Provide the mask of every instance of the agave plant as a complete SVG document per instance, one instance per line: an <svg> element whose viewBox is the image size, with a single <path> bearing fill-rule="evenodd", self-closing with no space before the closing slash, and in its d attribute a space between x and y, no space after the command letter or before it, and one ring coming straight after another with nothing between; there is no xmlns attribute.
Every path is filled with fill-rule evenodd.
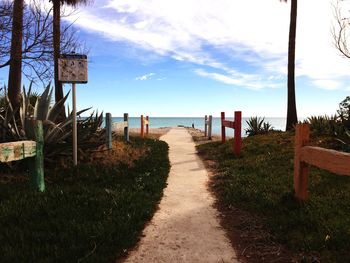
<svg viewBox="0 0 350 263"><path fill-rule="evenodd" d="M248 126L248 127L245 131L248 136L252 136L260 134L265 134L269 132L274 129L273 128L272 125L268 122L264 122L264 118L262 118L255 116L257 117L252 117L247 121L246 122Z"/></svg>
<svg viewBox="0 0 350 263"><path fill-rule="evenodd" d="M71 113L63 120L59 119L59 114L64 110L64 106L69 94L66 95L63 99L52 105L52 89L49 84L40 96L36 96L31 92L32 84L27 91L23 87L22 98L19 113L14 111L7 95L5 95L5 102L3 107L0 107L0 133L2 142L8 141L29 140L34 140L34 131L33 120L39 120L43 121L45 149L45 157L48 158L58 154L71 154L71 146L70 142L72 135L72 126L73 114ZM97 113L95 119L92 115L88 118L78 120L78 146L85 147L85 145L92 147L92 145L97 146L103 144L100 128L102 121L102 113L99 117ZM77 112L78 116L91 108ZM93 141L93 144L88 144L89 141Z"/></svg>
<svg viewBox="0 0 350 263"><path fill-rule="evenodd" d="M350 152L350 131L348 130L346 130L344 135L340 138L338 136L337 141L339 141L342 145L342 150L346 152Z"/></svg>
<svg viewBox="0 0 350 263"><path fill-rule="evenodd" d="M320 135L334 135L336 122L336 116L329 116L325 115L323 116L312 116L308 118L307 117L306 123L310 124L310 127L313 132Z"/></svg>

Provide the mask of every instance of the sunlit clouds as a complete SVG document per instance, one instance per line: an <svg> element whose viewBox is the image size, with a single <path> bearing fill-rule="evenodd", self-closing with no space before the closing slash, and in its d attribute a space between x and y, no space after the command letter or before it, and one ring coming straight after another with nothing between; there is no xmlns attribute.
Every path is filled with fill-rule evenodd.
<svg viewBox="0 0 350 263"><path fill-rule="evenodd" d="M180 0L176 1L160 0L141 1L137 0L111 0L95 2L93 7L83 9L70 19L74 20L78 17L75 24L88 30L92 30L111 40L118 42L125 42L138 49L176 60L194 64L193 72L202 77L214 79L227 84L256 89L282 86L281 80L272 79L268 80L270 75L286 75L289 21L289 5L276 0L247 0L243 1L221 0L217 1L207 0ZM350 72L350 62L340 57L333 45L331 33L332 19L332 11L331 2L325 1L308 0L299 2L296 60L296 75L308 77L311 85L323 87L329 83L328 89L346 89L340 80ZM239 74L245 75L244 80Z"/></svg>

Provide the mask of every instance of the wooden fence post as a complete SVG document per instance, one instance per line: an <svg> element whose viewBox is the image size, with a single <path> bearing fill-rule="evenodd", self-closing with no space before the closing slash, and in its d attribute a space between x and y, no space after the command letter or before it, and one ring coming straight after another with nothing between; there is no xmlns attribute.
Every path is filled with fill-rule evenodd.
<svg viewBox="0 0 350 263"><path fill-rule="evenodd" d="M301 148L306 145L309 141L309 137L310 131L308 124L298 124L296 127L295 141L294 162L294 184L295 198L300 201L306 201L308 198L308 193L307 189L308 183L308 164L301 161Z"/></svg>
<svg viewBox="0 0 350 263"><path fill-rule="evenodd" d="M226 140L225 127L223 123L223 122L225 119L225 112L221 112L221 137L222 143L225 143Z"/></svg>
<svg viewBox="0 0 350 263"><path fill-rule="evenodd" d="M41 192L45 192L44 170L44 141L43 128L42 121L34 121L33 119L34 123L34 131L36 143L36 153L35 157L31 158L30 162L30 183L32 188Z"/></svg>
<svg viewBox="0 0 350 263"><path fill-rule="evenodd" d="M124 137L125 141L129 142L129 122L128 113L124 113L124 122L127 122L128 124L128 125L124 127Z"/></svg>
<svg viewBox="0 0 350 263"><path fill-rule="evenodd" d="M106 113L106 131L107 147L108 149L112 149L112 118L111 113Z"/></svg>
<svg viewBox="0 0 350 263"><path fill-rule="evenodd" d="M141 117L141 138L144 138L144 118L142 114Z"/></svg>
<svg viewBox="0 0 350 263"><path fill-rule="evenodd" d="M212 115L209 115L209 119L208 130L208 139L211 140L212 138Z"/></svg>
<svg viewBox="0 0 350 263"><path fill-rule="evenodd" d="M205 116L204 125L205 123L204 128L204 136L207 137L207 128L208 130L207 122L208 118L206 114Z"/></svg>
<svg viewBox="0 0 350 263"><path fill-rule="evenodd" d="M149 134L149 116L146 116L146 134Z"/></svg>
<svg viewBox="0 0 350 263"><path fill-rule="evenodd" d="M241 135L241 121L242 117L241 115L241 111L235 111L234 116L234 121L235 125L234 130L234 152L237 158L238 156L239 158L241 151L242 140Z"/></svg>

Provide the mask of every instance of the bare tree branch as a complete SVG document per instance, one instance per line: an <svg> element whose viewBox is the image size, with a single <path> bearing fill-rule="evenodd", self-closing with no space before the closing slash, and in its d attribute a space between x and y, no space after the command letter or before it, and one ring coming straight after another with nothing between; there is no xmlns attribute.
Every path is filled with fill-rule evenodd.
<svg viewBox="0 0 350 263"><path fill-rule="evenodd" d="M22 69L23 73L29 80L34 81L49 82L53 77L53 41L52 26L53 22L52 13L52 8L48 9L43 7L39 0L32 0L30 4L25 6L24 15L23 34L22 61L23 65ZM11 39L12 12L13 6L13 2L8 0L0 0L0 69L9 66ZM83 49L86 51L84 44L77 38L76 31L71 23L62 23L61 47L62 53ZM68 16L72 14L66 14L63 16Z"/></svg>
<svg viewBox="0 0 350 263"><path fill-rule="evenodd" d="M338 1L333 5L333 15L335 19L336 20L335 25L332 26L331 32L333 39L334 44L336 48L341 54L343 56L347 58L350 58L350 54L349 47L347 41L350 31L350 22L349 24L350 18L348 17L344 17L342 14L342 9L340 4L340 0L336 0Z"/></svg>

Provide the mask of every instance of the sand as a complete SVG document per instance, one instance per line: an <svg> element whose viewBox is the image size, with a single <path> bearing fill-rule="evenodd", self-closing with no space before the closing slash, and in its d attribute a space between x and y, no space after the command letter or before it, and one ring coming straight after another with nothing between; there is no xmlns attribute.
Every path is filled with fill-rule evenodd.
<svg viewBox="0 0 350 263"><path fill-rule="evenodd" d="M238 262L235 252L219 223L218 213L213 207L214 200L207 188L208 174L202 162L196 154L195 145L191 136L185 128L172 128L160 138L169 144L169 157L172 165L168 180L168 185L165 191L158 210L151 221L144 230L142 237L136 249L130 252L129 256L124 262L132 263L143 262L189 262L193 263L200 262Z"/></svg>
<svg viewBox="0 0 350 263"><path fill-rule="evenodd" d="M151 128L149 129L149 133L150 137L156 137L156 138L161 136L162 135L166 134L170 129L169 127L164 127L160 128ZM130 128L129 130L129 134L132 136L139 136L140 134L140 128ZM123 134L124 131L120 129L112 131L119 135ZM146 128L144 131L146 135Z"/></svg>

